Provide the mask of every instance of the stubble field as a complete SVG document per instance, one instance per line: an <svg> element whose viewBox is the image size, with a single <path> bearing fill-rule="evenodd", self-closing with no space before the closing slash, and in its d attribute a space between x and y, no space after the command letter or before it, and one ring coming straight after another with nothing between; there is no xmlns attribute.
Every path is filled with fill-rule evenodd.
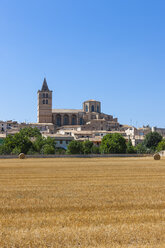
<svg viewBox="0 0 165 248"><path fill-rule="evenodd" d="M0 160L0 247L22 247L20 248L32 247L36 248L41 247L70 248L115 248L122 247L126 248L151 247L165 247L165 160L155 161L151 158L95 158L91 159L63 158L64 159L58 158L54 159Z"/></svg>

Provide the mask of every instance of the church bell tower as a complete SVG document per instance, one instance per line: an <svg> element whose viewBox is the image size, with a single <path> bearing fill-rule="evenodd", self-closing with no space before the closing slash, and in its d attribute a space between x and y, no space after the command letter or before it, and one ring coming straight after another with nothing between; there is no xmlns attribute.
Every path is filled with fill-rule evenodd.
<svg viewBox="0 0 165 248"><path fill-rule="evenodd" d="M52 123L52 91L49 90L46 79L45 77L43 83L41 90L38 90L38 107L37 122L40 123Z"/></svg>

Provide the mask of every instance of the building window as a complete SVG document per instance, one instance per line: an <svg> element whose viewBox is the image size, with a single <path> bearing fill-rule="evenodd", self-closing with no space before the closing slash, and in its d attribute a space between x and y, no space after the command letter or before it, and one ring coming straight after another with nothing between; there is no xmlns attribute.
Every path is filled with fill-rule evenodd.
<svg viewBox="0 0 165 248"><path fill-rule="evenodd" d="M45 104L45 100L43 100L43 104Z"/></svg>
<svg viewBox="0 0 165 248"><path fill-rule="evenodd" d="M61 126L61 115L57 115L56 120L56 124L57 126Z"/></svg>
<svg viewBox="0 0 165 248"><path fill-rule="evenodd" d="M69 141L66 141L66 144L69 144Z"/></svg>
<svg viewBox="0 0 165 248"><path fill-rule="evenodd" d="M94 112L94 105L92 105L91 108L91 112Z"/></svg>
<svg viewBox="0 0 165 248"><path fill-rule="evenodd" d="M76 125L77 124L77 120L76 115L73 115L72 118L72 125Z"/></svg>
<svg viewBox="0 0 165 248"><path fill-rule="evenodd" d="M66 115L64 117L64 125L69 125L69 117L70 116Z"/></svg>
<svg viewBox="0 0 165 248"><path fill-rule="evenodd" d="M48 100L46 100L46 104L48 104Z"/></svg>
<svg viewBox="0 0 165 248"><path fill-rule="evenodd" d="M43 98L45 98L45 93L43 93Z"/></svg>
<svg viewBox="0 0 165 248"><path fill-rule="evenodd" d="M46 98L48 98L48 93L46 93Z"/></svg>
<svg viewBox="0 0 165 248"><path fill-rule="evenodd" d="M60 140L60 144L64 143L62 142L64 141Z"/></svg>
<svg viewBox="0 0 165 248"><path fill-rule="evenodd" d="M85 108L86 112L88 112L88 106L87 104Z"/></svg>
<svg viewBox="0 0 165 248"><path fill-rule="evenodd" d="M83 125L83 118L81 116L80 121L80 125Z"/></svg>

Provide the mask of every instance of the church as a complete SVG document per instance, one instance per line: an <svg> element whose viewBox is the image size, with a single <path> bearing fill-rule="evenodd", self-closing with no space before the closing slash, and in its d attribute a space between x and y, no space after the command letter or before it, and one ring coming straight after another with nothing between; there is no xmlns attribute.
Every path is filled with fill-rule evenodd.
<svg viewBox="0 0 165 248"><path fill-rule="evenodd" d="M44 77L44 79L41 90L38 90L38 110L37 119L38 123L52 124L54 125L54 129L56 130L63 126L74 126L76 125L81 126L82 131L83 130L105 130L110 131L115 130L119 130L119 126L118 119L113 117L112 115L105 114L101 112L101 102L94 100L88 100L82 103L82 109L53 109L52 106L52 90L49 90L49 88L46 80Z"/></svg>

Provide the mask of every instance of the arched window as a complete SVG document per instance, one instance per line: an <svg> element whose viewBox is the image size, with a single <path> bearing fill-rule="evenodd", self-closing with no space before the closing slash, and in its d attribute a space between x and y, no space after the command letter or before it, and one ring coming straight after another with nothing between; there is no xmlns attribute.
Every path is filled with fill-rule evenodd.
<svg viewBox="0 0 165 248"><path fill-rule="evenodd" d="M80 121L80 125L83 125L83 118L81 116Z"/></svg>
<svg viewBox="0 0 165 248"><path fill-rule="evenodd" d="M46 104L48 104L48 100L46 100Z"/></svg>
<svg viewBox="0 0 165 248"><path fill-rule="evenodd" d="M46 98L48 98L48 93L46 93Z"/></svg>
<svg viewBox="0 0 165 248"><path fill-rule="evenodd" d="M91 112L94 112L94 105L92 105L91 108Z"/></svg>
<svg viewBox="0 0 165 248"><path fill-rule="evenodd" d="M56 124L57 126L61 126L61 115L57 115L56 118Z"/></svg>
<svg viewBox="0 0 165 248"><path fill-rule="evenodd" d="M73 115L72 118L72 125L76 125L77 124L77 120L76 115Z"/></svg>
<svg viewBox="0 0 165 248"><path fill-rule="evenodd" d="M99 114L100 110L99 105L97 105L97 111Z"/></svg>
<svg viewBox="0 0 165 248"><path fill-rule="evenodd" d="M43 104L45 104L45 100L43 100Z"/></svg>
<svg viewBox="0 0 165 248"><path fill-rule="evenodd" d="M85 110L87 113L88 111L88 105L86 105Z"/></svg>
<svg viewBox="0 0 165 248"><path fill-rule="evenodd" d="M64 125L69 125L69 116L68 115L64 115Z"/></svg>
<svg viewBox="0 0 165 248"><path fill-rule="evenodd" d="M45 93L43 93L43 98L45 98Z"/></svg>

